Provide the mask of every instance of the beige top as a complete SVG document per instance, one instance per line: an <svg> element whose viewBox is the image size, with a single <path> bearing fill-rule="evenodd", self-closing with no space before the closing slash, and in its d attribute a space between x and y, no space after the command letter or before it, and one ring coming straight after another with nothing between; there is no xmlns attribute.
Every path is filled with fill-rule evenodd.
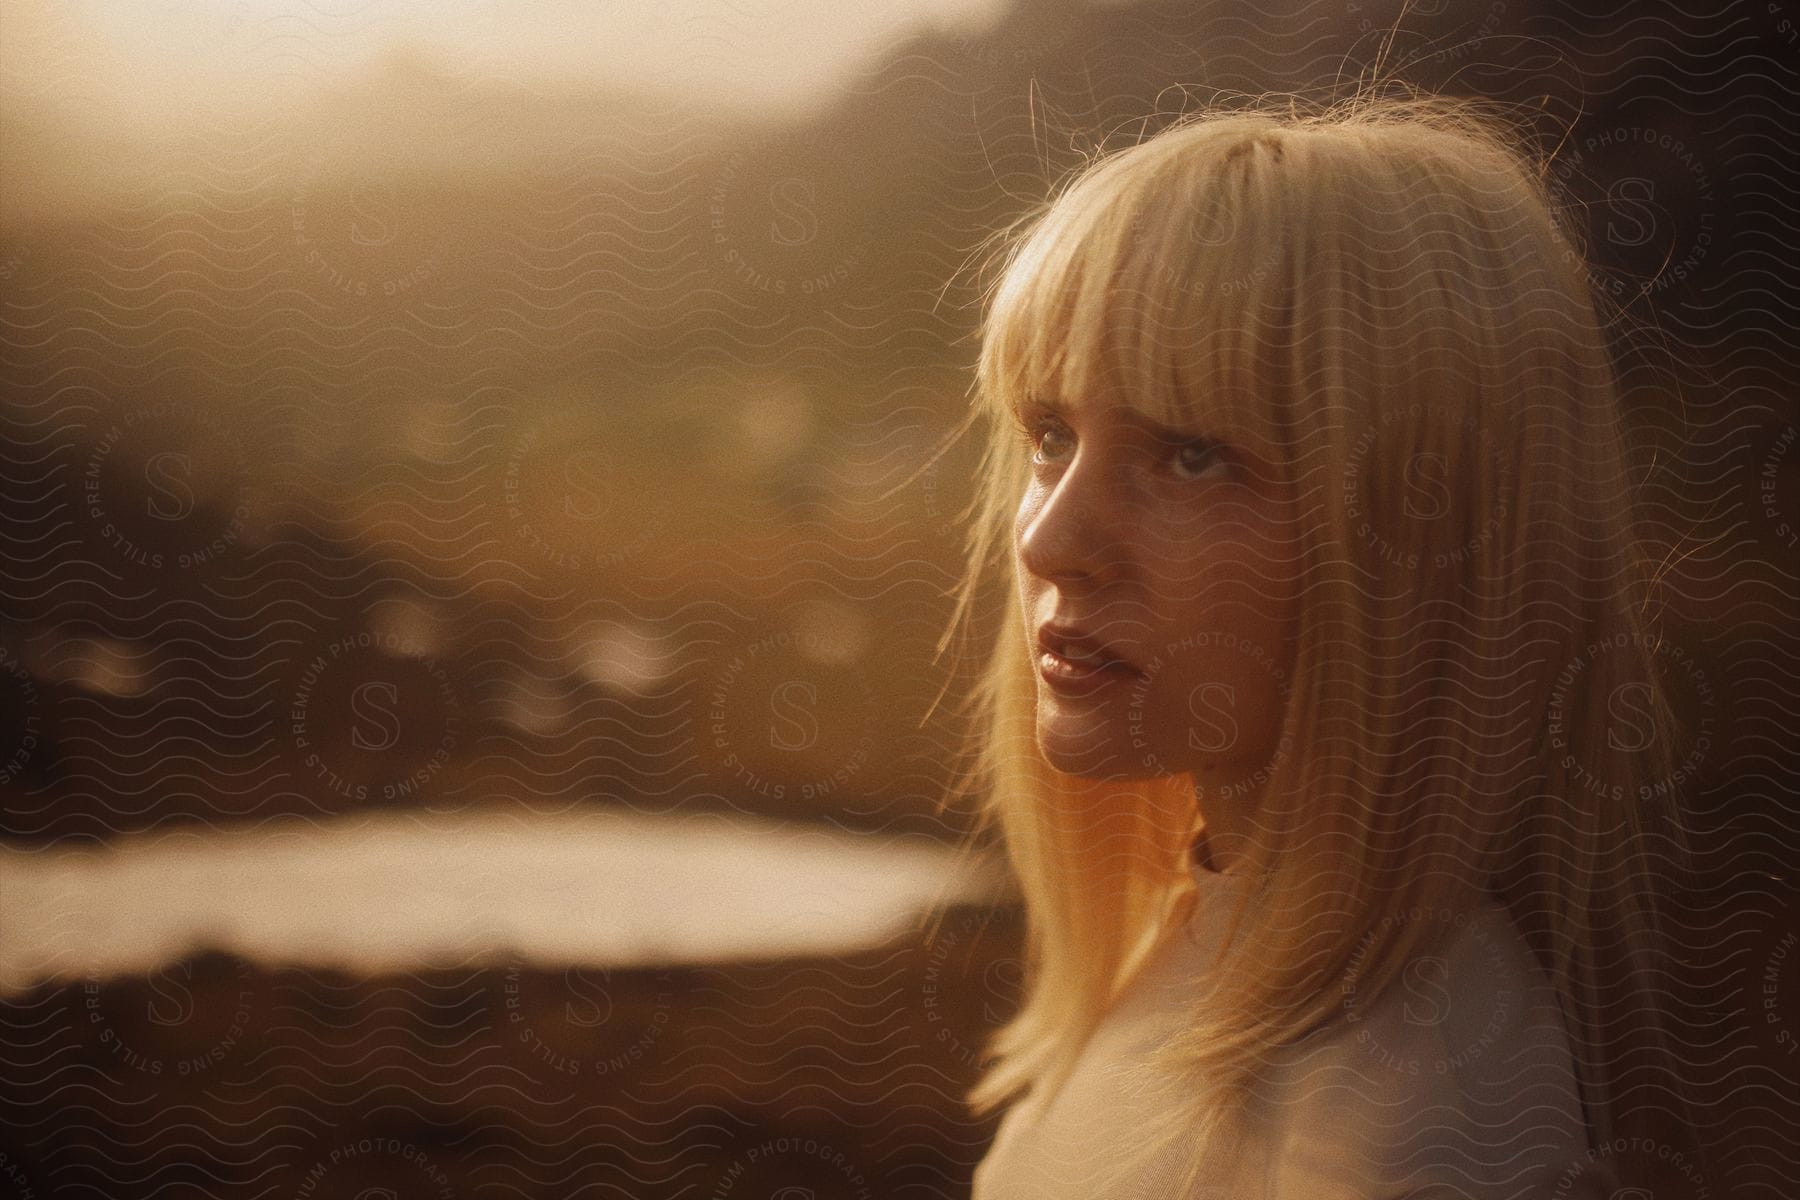
<svg viewBox="0 0 1800 1200"><path fill-rule="evenodd" d="M1439 954L1415 957L1398 984L1371 1009L1346 988L1345 1020L1295 1047L1267 1070L1235 1168L1213 1159L1199 1189L1176 1195L1180 1164L1172 1151L1155 1158L1133 1149L1150 1100L1126 1073L1143 1069L1148 1050L1181 1024L1183 1002L1223 938L1234 902L1252 885L1251 876L1215 872L1197 864L1192 867L1199 894L1189 922L1165 940L1090 1038L1064 1087L1044 1107L1028 1095L1008 1111L974 1177L973 1200L1191 1200L1198 1197L1334 1200L1550 1198L1556 1200L1611 1197L1618 1184L1607 1156L1589 1154L1567 1039L1548 983L1503 907L1495 902L1461 920L1433 910L1415 917L1444 923L1448 940ZM1125 1187L1106 1190L1097 1184L1106 1172L1133 1158Z"/></svg>

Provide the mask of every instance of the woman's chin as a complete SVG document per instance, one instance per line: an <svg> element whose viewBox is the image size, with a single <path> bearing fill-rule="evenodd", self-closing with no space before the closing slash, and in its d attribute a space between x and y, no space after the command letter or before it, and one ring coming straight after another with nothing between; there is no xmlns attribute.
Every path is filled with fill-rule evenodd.
<svg viewBox="0 0 1800 1200"><path fill-rule="evenodd" d="M1087 707L1052 696L1040 698L1035 728L1038 747L1045 761L1063 773L1099 780L1141 780L1167 776L1175 772L1164 755L1158 753L1158 739L1146 738L1143 725L1132 722L1126 713L1101 705Z"/></svg>
<svg viewBox="0 0 1800 1200"><path fill-rule="evenodd" d="M1142 755L1110 739L1075 739L1045 735L1040 732L1038 744L1044 760L1059 772L1093 780L1138 780L1159 777L1169 773L1144 760Z"/></svg>

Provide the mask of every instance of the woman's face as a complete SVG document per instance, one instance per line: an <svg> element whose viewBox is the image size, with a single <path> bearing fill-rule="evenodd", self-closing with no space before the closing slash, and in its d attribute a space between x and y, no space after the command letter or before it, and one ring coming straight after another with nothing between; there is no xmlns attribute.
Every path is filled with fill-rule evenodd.
<svg viewBox="0 0 1800 1200"><path fill-rule="evenodd" d="M1037 741L1048 762L1062 771L1092 778L1141 779L1192 771L1200 798L1252 794L1270 766L1286 695L1299 570L1290 496L1276 481L1271 449L1238 436L1195 439L1161 429L1122 405L1103 405L1085 413L1028 402L1018 415L1027 432L1032 474L1019 506L1013 546L1025 628L1037 674Z"/></svg>

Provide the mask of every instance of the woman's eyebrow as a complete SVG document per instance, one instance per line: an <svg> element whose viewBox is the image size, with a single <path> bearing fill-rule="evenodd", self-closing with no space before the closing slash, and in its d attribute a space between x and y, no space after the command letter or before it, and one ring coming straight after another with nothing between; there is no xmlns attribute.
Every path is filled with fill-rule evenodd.
<svg viewBox="0 0 1800 1200"><path fill-rule="evenodd" d="M1178 429L1158 423L1133 411L1127 413L1127 418L1141 427L1154 437L1166 441L1179 441L1199 437L1217 436L1190 430Z"/></svg>
<svg viewBox="0 0 1800 1200"><path fill-rule="evenodd" d="M1214 436L1168 426L1155 421L1132 409L1127 408L1123 410L1126 419L1156 438L1167 441L1182 441L1198 437ZM1026 394L1019 403L1019 408L1038 408L1062 419L1067 419L1068 408L1056 399Z"/></svg>

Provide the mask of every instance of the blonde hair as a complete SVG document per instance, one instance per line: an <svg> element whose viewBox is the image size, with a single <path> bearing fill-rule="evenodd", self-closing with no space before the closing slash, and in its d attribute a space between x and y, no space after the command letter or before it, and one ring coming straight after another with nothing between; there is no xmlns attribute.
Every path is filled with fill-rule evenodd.
<svg viewBox="0 0 1800 1200"><path fill-rule="evenodd" d="M1634 472L1595 277L1546 183L1546 164L1496 110L1462 99L1366 93L1347 100L1244 102L1179 117L1156 135L1095 157L997 237L970 418L990 420L952 630L972 623L986 585L1014 596L1010 533L1029 467L1010 412L1026 396L1122 396L1149 418L1186 430L1248 429L1274 447L1303 515L1293 536L1303 599L1279 743L1306 750L1272 759L1245 866L1256 874L1184 1032L1158 1051L1158 1065L1190 1079L1159 1138L1190 1138L1195 1156L1250 1095L1257 1071L1275 1052L1340 1017L1347 971L1360 995L1381 995L1431 930L1395 917L1408 908L1459 909L1487 894L1505 903L1558 993L1594 1138L1625 1129L1633 1103L1674 1106L1679 1097L1649 1078L1667 1052L1656 875L1688 864L1677 805L1679 722L1659 671L1652 565L1633 525ZM1114 998L1195 901L1187 858L1202 821L1189 775L1109 782L1061 774L1036 750L1034 667L1018 603L1007 602L966 710L979 736L963 786L979 800L978 841L997 825L1024 900L1027 956L1023 1004L987 1045L991 1064L967 1098L974 1113L1049 1099ZM1620 739L1607 706L1628 696L1650 736ZM1358 950L1386 922L1394 936Z"/></svg>

